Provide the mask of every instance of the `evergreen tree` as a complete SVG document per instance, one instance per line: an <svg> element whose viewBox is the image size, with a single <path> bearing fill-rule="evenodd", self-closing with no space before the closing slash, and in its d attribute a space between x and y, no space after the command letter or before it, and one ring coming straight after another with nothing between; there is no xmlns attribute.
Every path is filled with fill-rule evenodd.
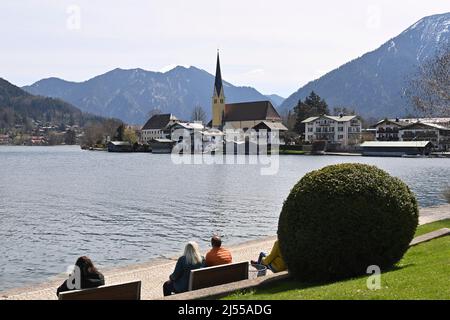
<svg viewBox="0 0 450 320"><path fill-rule="evenodd" d="M125 128L124 124L121 124L117 129L117 130L115 138L116 141L124 141L124 136Z"/></svg>
<svg viewBox="0 0 450 320"><path fill-rule="evenodd" d="M296 116L296 122L294 127L294 131L300 134L303 134L305 129L305 125L301 122L310 117L316 116L320 116L325 114L329 114L328 106L325 100L323 99L313 91L312 91L310 95L306 97L305 101L299 100L298 104L294 109Z"/></svg>
<svg viewBox="0 0 450 320"><path fill-rule="evenodd" d="M65 144L68 145L75 145L76 143L76 132L72 130L68 130L65 134L64 139Z"/></svg>

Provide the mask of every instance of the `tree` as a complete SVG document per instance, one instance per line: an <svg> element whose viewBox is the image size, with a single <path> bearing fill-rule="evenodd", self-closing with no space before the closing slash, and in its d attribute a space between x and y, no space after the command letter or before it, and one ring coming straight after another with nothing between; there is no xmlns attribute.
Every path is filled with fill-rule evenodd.
<svg viewBox="0 0 450 320"><path fill-rule="evenodd" d="M347 115L356 115L356 113L354 109L350 109L346 107L334 107L333 110L333 114L334 116Z"/></svg>
<svg viewBox="0 0 450 320"><path fill-rule="evenodd" d="M115 136L119 126L121 125L121 122L119 120L111 119L107 119L102 125L102 127L103 135L109 140L113 139L114 135Z"/></svg>
<svg viewBox="0 0 450 320"><path fill-rule="evenodd" d="M64 141L64 137L65 135L60 133L54 132L50 132L47 138L49 146L50 145L60 145Z"/></svg>
<svg viewBox="0 0 450 320"><path fill-rule="evenodd" d="M296 116L296 122L294 127L294 131L300 134L304 133L305 125L301 122L310 117L319 116L330 113L329 112L328 106L325 100L319 97L313 90L310 95L306 98L304 102L300 100L297 105L294 109Z"/></svg>
<svg viewBox="0 0 450 320"><path fill-rule="evenodd" d="M114 140L119 141L124 141L124 136L125 128L124 124L121 124L117 129L116 136L115 134Z"/></svg>
<svg viewBox="0 0 450 320"><path fill-rule="evenodd" d="M295 126L296 121L296 117L295 113L291 110L286 110L281 114L283 124L287 127L289 131L293 131Z"/></svg>
<svg viewBox="0 0 450 320"><path fill-rule="evenodd" d="M72 130L67 130L65 134L64 141L66 145L75 145L76 143L76 132Z"/></svg>
<svg viewBox="0 0 450 320"><path fill-rule="evenodd" d="M191 117L191 121L198 121L202 123L204 123L207 121L206 118L206 113L202 107L200 106L196 106L193 111Z"/></svg>
<svg viewBox="0 0 450 320"><path fill-rule="evenodd" d="M103 142L103 138L104 138L102 125L100 124L94 123L96 124L91 124L85 127L84 134L82 141L83 144L89 146L93 146L97 144L101 144Z"/></svg>
<svg viewBox="0 0 450 320"><path fill-rule="evenodd" d="M318 282L332 281L359 276L366 273L368 266L376 265L383 270L388 270L399 261L407 250L416 230L419 214L417 201L414 194L406 184L399 179L376 167L363 164L339 164L326 167L306 174L292 189L283 205L278 223L278 236L281 253L291 276L301 281Z"/></svg>
<svg viewBox="0 0 450 320"><path fill-rule="evenodd" d="M418 113L428 116L450 116L450 49L446 48L440 52L434 57L426 61L419 69L419 70L411 80L406 94L410 99L414 107Z"/></svg>
<svg viewBox="0 0 450 320"><path fill-rule="evenodd" d="M126 127L123 135L124 141L126 141L133 145L138 142L138 138L136 134L136 131L130 127Z"/></svg>

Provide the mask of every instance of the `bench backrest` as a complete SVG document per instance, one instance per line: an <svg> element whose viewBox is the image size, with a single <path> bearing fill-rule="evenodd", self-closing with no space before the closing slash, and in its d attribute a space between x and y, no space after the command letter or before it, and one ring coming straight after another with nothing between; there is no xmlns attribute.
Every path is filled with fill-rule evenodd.
<svg viewBox="0 0 450 320"><path fill-rule="evenodd" d="M249 269L249 262L240 262L236 263L192 270L190 274L189 285L189 291L210 287L216 286L224 284L248 279Z"/></svg>
<svg viewBox="0 0 450 320"><path fill-rule="evenodd" d="M59 294L59 300L140 300L141 292L141 281L132 282L107 286L102 286L97 288L87 289L72 291L63 292Z"/></svg>

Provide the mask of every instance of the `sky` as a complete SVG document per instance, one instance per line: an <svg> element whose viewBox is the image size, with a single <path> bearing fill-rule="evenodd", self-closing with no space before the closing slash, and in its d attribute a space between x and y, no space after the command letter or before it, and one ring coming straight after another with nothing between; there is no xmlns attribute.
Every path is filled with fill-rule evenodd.
<svg viewBox="0 0 450 320"><path fill-rule="evenodd" d="M254 87L262 93L269 94L275 93L286 97L308 82L317 78L347 62L377 48L425 16L450 11L450 1L446 0L371 0L316 0L312 1L294 0L130 0L126 1L86 0L1 0L0 5L0 77L20 86L31 84L43 78L56 77L71 81L83 81L116 68L130 69L137 68L154 71L165 71L177 65L194 66L214 74L217 49L220 49L222 72L223 78L235 85Z"/></svg>

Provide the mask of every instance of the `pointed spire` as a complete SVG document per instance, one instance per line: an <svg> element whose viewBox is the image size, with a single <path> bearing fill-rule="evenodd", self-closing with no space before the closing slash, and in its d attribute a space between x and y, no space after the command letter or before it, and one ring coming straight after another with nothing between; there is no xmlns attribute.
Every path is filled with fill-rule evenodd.
<svg viewBox="0 0 450 320"><path fill-rule="evenodd" d="M215 81L215 85L214 90L215 88L215 94L218 96L220 96L221 92L223 89L221 71L220 64L219 51L218 49L217 54L217 59L216 70Z"/></svg>

